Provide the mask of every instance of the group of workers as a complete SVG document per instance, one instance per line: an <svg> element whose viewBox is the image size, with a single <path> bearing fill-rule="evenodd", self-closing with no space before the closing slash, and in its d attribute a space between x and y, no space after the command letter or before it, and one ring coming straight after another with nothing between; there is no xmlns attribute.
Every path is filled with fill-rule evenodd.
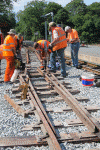
<svg viewBox="0 0 100 150"><path fill-rule="evenodd" d="M78 70L78 59L79 43L79 39L77 31L75 29L71 29L71 27L67 26L65 28L65 32L61 27L57 26L55 22L50 22L49 25L49 31L53 32L52 33L52 39L51 44L49 41L45 40L39 40L39 41L34 43L34 48L39 51L40 56L41 60L41 69L46 69L47 61L50 56L50 63L51 69L48 71L55 73L56 73L56 56L59 56L61 64L61 75L62 77L66 77L66 68L64 55L64 51L67 46L67 42L69 42L71 46L71 50L72 66L77 68ZM10 29L10 30L8 33L8 34L4 40L3 44L1 45L0 46L0 60L4 58L7 62L6 70L5 71L4 82L8 83L10 80L14 72L15 68L14 61L15 63L15 56L20 57L18 58L22 59L21 54L21 48L23 40L23 38L21 34L20 33L17 35L15 30L14 29ZM66 31L68 34L67 39L66 36ZM44 64L45 61L45 66Z"/></svg>
<svg viewBox="0 0 100 150"><path fill-rule="evenodd" d="M44 69L43 62L46 58L47 54L50 54L50 63L51 69L48 71L55 73L56 73L56 56L59 56L61 64L61 76L65 78L67 74L66 73L66 68L64 55L64 51L67 46L67 42L70 43L71 49L72 66L78 68L76 69L80 68L78 66L78 58L79 44L79 40L78 33L74 28L73 30L70 26L66 26L65 28L65 32L61 27L57 26L55 22L50 22L49 25L49 31L53 32L52 33L52 42L50 43L49 41L45 40L39 40L39 41L34 43L34 48L37 50L39 50L41 59L42 59L41 66L42 69ZM67 39L66 36L66 31L68 34Z"/></svg>
<svg viewBox="0 0 100 150"><path fill-rule="evenodd" d="M0 53L1 51L0 55L0 59L6 59L7 64L5 72L4 81L6 83L10 83L10 80L14 72L15 68L14 61L15 63L15 58L18 54L18 57L22 58L21 57L21 49L23 38L20 33L17 35L15 30L14 29L10 29L10 31L6 33L8 33L8 34L4 40L3 44L0 46Z"/></svg>

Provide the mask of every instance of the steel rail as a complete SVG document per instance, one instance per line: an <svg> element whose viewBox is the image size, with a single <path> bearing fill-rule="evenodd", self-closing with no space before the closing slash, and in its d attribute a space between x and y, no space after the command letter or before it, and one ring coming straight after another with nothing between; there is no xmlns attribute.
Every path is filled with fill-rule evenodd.
<svg viewBox="0 0 100 150"><path fill-rule="evenodd" d="M30 89L28 89L28 92L32 102L34 105L41 119L48 134L50 138L50 140L47 140L49 146L53 148L50 150L61 150L60 144L59 143L55 135L55 131L48 118L46 114L47 113L43 111L43 106L40 106L40 105L37 101L38 96L37 95L34 88L32 88L32 84L29 78L29 85ZM25 82L25 81L22 76L23 75L20 75L21 83ZM51 140L51 142L49 141ZM49 143L50 142L50 145Z"/></svg>
<svg viewBox="0 0 100 150"><path fill-rule="evenodd" d="M100 65L98 65L87 62L80 60L79 59L80 64L83 63L81 66L82 66L82 69L84 69L88 71L92 72L98 75L100 75L100 70L98 69L94 69L89 67L100 67ZM69 57L64 57L67 59L66 62L68 61L69 66L71 64L73 63L71 62L69 64L69 59L71 61L71 58Z"/></svg>
<svg viewBox="0 0 100 150"><path fill-rule="evenodd" d="M39 67L38 70L41 74L45 78L47 82L51 83L54 88L58 94L62 97L73 110L83 123L83 124L87 126L87 127L91 132L95 133L100 131L100 125L91 115L86 109L81 106L78 102L70 93L63 85L59 83L53 74L52 73L49 77L46 73L44 74L43 72Z"/></svg>
<svg viewBox="0 0 100 150"><path fill-rule="evenodd" d="M96 69L92 69L92 68L86 66L82 66L82 69L84 69L91 72L96 73L94 74L100 75L100 70Z"/></svg>
<svg viewBox="0 0 100 150"><path fill-rule="evenodd" d="M28 65L29 61L29 52L27 48L25 47L24 47L26 51L26 62Z"/></svg>
<svg viewBox="0 0 100 150"><path fill-rule="evenodd" d="M41 59L39 55L35 49L35 53L39 61L41 61Z"/></svg>

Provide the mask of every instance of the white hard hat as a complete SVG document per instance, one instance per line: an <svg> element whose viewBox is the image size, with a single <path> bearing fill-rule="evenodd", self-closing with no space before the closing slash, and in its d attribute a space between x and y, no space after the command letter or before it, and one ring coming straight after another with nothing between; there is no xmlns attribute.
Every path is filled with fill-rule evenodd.
<svg viewBox="0 0 100 150"><path fill-rule="evenodd" d="M70 29L72 28L70 26L66 26L65 28L65 32L66 32Z"/></svg>
<svg viewBox="0 0 100 150"><path fill-rule="evenodd" d="M53 25L55 28L56 24L55 22L50 22L49 25L49 30Z"/></svg>

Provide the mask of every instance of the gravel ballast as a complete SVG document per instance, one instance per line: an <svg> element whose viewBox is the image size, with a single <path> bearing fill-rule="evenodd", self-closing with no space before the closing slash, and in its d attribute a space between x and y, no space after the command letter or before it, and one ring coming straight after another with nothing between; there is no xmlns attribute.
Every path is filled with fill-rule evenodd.
<svg viewBox="0 0 100 150"><path fill-rule="evenodd" d="M4 94L8 94L8 95L13 97L14 100L14 95L13 95L11 90L12 90L13 85L6 84L4 83L0 83L0 113L1 111L0 120L0 137L8 137L23 136L36 135L40 135L44 134L40 131L42 130L24 131L22 132L21 130L23 126L29 123L36 122L37 122L37 118L33 115L31 115L27 118L25 118L18 114L15 109L13 109L10 105L4 98ZM95 86L95 83L94 85L90 87L86 87L82 85L82 81L79 80L80 76L83 74L87 75L88 74L86 71L79 69L73 68L75 67L66 66L66 71L68 71L68 78L67 76L64 80L65 82L69 82L72 89L79 90L80 92L77 96L90 98L88 102L79 102L84 106L89 106L87 105L96 106L94 105L100 106L100 88ZM96 143L92 142L93 143L77 144L70 144L66 142L62 144L61 145L62 150L88 150L96 148L100 149L100 143ZM49 113L52 123L55 120L64 122L63 121L66 119L72 119L77 118L75 114L73 112L70 112L66 113L61 113L63 114L55 113ZM14 150L49 150L49 147L47 146L37 147L31 146L33 147L23 147L19 146L21 147L7 148L1 148L2 150L4 149L9 150L13 149ZM87 128L83 127L79 126L81 127L76 127L60 129L57 129L57 133L62 132L66 133L75 132L87 131ZM59 108L67 104L63 101L63 102L58 101L60 102L49 103L45 103L44 106L46 108L51 107L54 109L55 107L59 107ZM4 73L6 65L5 60L2 60L2 75L0 76L4 77ZM91 113L93 117L100 118L100 111L96 111L98 112ZM36 65L35 61L32 65Z"/></svg>

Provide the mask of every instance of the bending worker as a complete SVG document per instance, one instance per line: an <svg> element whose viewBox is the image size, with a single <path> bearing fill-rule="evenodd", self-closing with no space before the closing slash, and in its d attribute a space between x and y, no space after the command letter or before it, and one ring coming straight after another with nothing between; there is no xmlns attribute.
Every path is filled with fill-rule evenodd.
<svg viewBox="0 0 100 150"><path fill-rule="evenodd" d="M14 29L9 29L11 30L7 33L10 35L7 35L4 41L3 48L3 57L6 59L7 63L6 70L5 71L4 82L9 82L13 74L15 68L14 65L14 60L15 50L15 46L14 37L16 33Z"/></svg>
<svg viewBox="0 0 100 150"><path fill-rule="evenodd" d="M77 31L75 29L71 29L71 27L67 26L65 28L65 32L68 32L67 40L70 44L71 42L71 52L72 66L78 68L76 69L80 68L78 66L78 55L79 47L80 43L79 45L79 39Z"/></svg>
<svg viewBox="0 0 100 150"><path fill-rule="evenodd" d="M20 57L18 58L22 59L21 53L21 49L23 41L23 37L20 32L19 34L14 36L15 41L15 45L17 57Z"/></svg>
<svg viewBox="0 0 100 150"><path fill-rule="evenodd" d="M56 70L56 56L57 54L60 58L61 66L61 75L62 77L66 77L66 69L64 55L64 51L67 46L66 35L64 31L61 27L57 27L55 22L50 22L49 25L49 31L52 31L52 37L53 41L51 42L49 46L53 47L52 50L53 50L50 57L51 68L51 72L54 72L55 74Z"/></svg>
<svg viewBox="0 0 100 150"><path fill-rule="evenodd" d="M48 47L50 43L49 41L45 40L39 40L39 41L34 43L34 47L37 51L38 49L40 53L39 53L41 60L41 67L39 67L43 70L46 69L46 66L44 66L47 64L47 60L49 56L50 52L51 54L51 49L48 48ZM44 63L45 61L45 64Z"/></svg>

